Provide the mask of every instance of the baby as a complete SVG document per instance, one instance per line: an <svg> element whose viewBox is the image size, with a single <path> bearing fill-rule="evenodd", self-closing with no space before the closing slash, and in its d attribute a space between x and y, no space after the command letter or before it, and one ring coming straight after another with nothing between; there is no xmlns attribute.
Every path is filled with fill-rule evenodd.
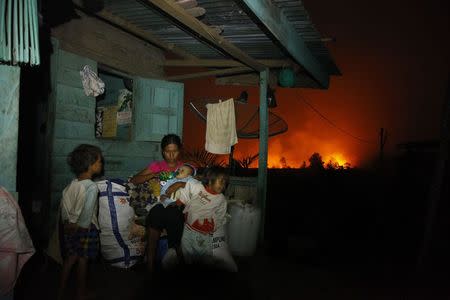
<svg viewBox="0 0 450 300"><path fill-rule="evenodd" d="M196 168L188 163L186 163L179 167L175 173L175 177L166 181L161 181L160 201L166 208L170 204L175 202L179 198L180 188L170 194L170 188L173 184L183 182L181 183L185 183L192 179L196 174Z"/></svg>

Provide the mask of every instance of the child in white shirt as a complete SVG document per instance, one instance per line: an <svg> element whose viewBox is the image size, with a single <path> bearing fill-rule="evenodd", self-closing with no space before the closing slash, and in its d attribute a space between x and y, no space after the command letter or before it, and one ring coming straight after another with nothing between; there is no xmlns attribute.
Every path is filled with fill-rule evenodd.
<svg viewBox="0 0 450 300"><path fill-rule="evenodd" d="M227 185L229 178L224 168L218 167L212 167L207 171L203 182L193 179L189 180L186 184L185 188L181 190L180 194L179 201L185 205L184 211L185 215L185 224L181 244L183 256L186 263L203 262L210 263L213 259L213 234L218 230L223 230L226 220L227 202L223 193Z"/></svg>
<svg viewBox="0 0 450 300"><path fill-rule="evenodd" d="M84 299L88 296L86 292L88 259L96 257L99 247L98 231L99 227L97 218L98 202L98 187L91 179L102 172L102 153L99 147L86 144L82 144L75 148L68 156L67 161L76 177L64 190L61 202L61 220L64 239L63 238L64 259L58 295L58 299L64 299L64 291L67 284L72 267L77 263L77 292L76 299Z"/></svg>

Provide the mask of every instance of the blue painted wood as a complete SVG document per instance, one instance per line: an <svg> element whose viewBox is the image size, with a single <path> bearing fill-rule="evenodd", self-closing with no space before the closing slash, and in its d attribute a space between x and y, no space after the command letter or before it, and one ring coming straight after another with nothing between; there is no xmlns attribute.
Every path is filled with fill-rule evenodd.
<svg viewBox="0 0 450 300"><path fill-rule="evenodd" d="M0 1L0 60L5 60L6 50L6 39L7 41L5 29L6 21L6 1Z"/></svg>
<svg viewBox="0 0 450 300"><path fill-rule="evenodd" d="M21 0L18 3L18 12L19 34L19 41L18 54L19 60L20 62L24 62L24 36L25 33L23 29L24 29L23 22L24 24L23 5L23 1Z"/></svg>
<svg viewBox="0 0 450 300"><path fill-rule="evenodd" d="M159 160L160 155L159 151L159 142L151 142L153 143L145 142L132 142L122 141L108 140L94 139L90 140L86 139L86 141L101 148L103 152L109 155L114 156L141 157L154 157L156 153ZM56 138L54 143L53 150L53 155L58 156L62 156L66 155L76 147L80 142L80 140L67 139L61 138Z"/></svg>
<svg viewBox="0 0 450 300"><path fill-rule="evenodd" d="M19 103L20 67L0 65L0 149L0 161L1 165L0 176L0 185L4 186L6 189L14 193L16 192L17 157L18 131Z"/></svg>
<svg viewBox="0 0 450 300"><path fill-rule="evenodd" d="M132 174L134 174L140 171L152 161L158 158L152 157L139 157L117 156L112 156L108 155L104 157L105 163L105 170L108 172L126 172ZM66 161L67 156L54 156L53 161L52 174L62 175L71 173L70 168Z"/></svg>
<svg viewBox="0 0 450 300"><path fill-rule="evenodd" d="M74 177L72 174L68 173L69 174L52 174L51 184L50 182L51 191L56 193L61 193L64 188L69 184ZM61 196L61 194L59 194L59 197L52 199L52 202L56 200L59 201ZM52 213L56 213L56 210L55 212Z"/></svg>
<svg viewBox="0 0 450 300"><path fill-rule="evenodd" d="M7 16L6 21L7 19L6 33L7 46L6 51L6 56L5 54L6 61L11 61L11 57L12 33L11 27L12 23L12 1L8 1L7 4Z"/></svg>
<svg viewBox="0 0 450 300"><path fill-rule="evenodd" d="M58 69L58 73L56 78L57 82L70 86L78 88L82 88L82 82L80 78L81 78L79 73L74 72L72 69L62 66Z"/></svg>
<svg viewBox="0 0 450 300"><path fill-rule="evenodd" d="M13 1L13 49L13 57L12 61L15 65L18 61L18 55L19 41L18 22L18 1Z"/></svg>
<svg viewBox="0 0 450 300"><path fill-rule="evenodd" d="M91 59L85 58L59 49L58 58L58 66L56 79L58 83L59 82L69 86L75 87L82 88L82 83L81 78L79 72L85 65L89 65L93 71L97 69L97 63Z"/></svg>
<svg viewBox="0 0 450 300"><path fill-rule="evenodd" d="M96 101L95 103L95 98L86 96L83 89L80 87L74 87L70 86L60 83L56 83L56 94L54 95L57 99L56 100L56 104L74 105L88 108L95 112ZM80 80L80 78L77 79Z"/></svg>
<svg viewBox="0 0 450 300"><path fill-rule="evenodd" d="M240 3L245 6L246 10L250 11L252 16L256 18L259 24L275 38L301 66L317 80L323 88L328 88L329 84L329 76L323 69L309 50L301 36L300 36L280 9L273 4L271 0L261 0L257 1L251 0L241 0Z"/></svg>
<svg viewBox="0 0 450 300"><path fill-rule="evenodd" d="M89 65L90 66L92 70L96 71L97 69L97 63L91 59L84 57L78 55L70 52L65 51L61 49L58 49L58 68L71 69L74 71L79 72L85 65Z"/></svg>
<svg viewBox="0 0 450 300"><path fill-rule="evenodd" d="M34 65L39 65L40 63L39 42L38 30L39 31L38 17L37 0L31 0L31 4L30 11L32 11L32 17L30 23L31 25L32 23L32 36L34 39L34 43L35 47L36 48L32 49L34 53L35 61Z"/></svg>
<svg viewBox="0 0 450 300"><path fill-rule="evenodd" d="M142 108L144 118L137 122L144 128L149 125L152 140L145 137L141 140L135 139L133 135L131 140L108 140L95 138L94 123L92 117L95 113L96 101L93 97L85 96L82 86L79 71L85 64L89 64L93 70L97 69L96 62L58 49L58 40L52 40L55 49L51 59L52 81L52 93L49 104L49 128L50 132L49 137L49 151L50 163L48 189L50 190L49 219L54 220L60 202L62 189L74 178L66 161L67 155L78 145L82 143L92 144L101 148L105 159L105 176L112 178L126 178L145 168L150 162L161 158L159 143L162 136L170 131L181 135L183 118L183 85L179 83L171 83L157 80L143 79L134 80L134 107L138 106L138 111ZM136 81L141 81L137 85Z"/></svg>
<svg viewBox="0 0 450 300"><path fill-rule="evenodd" d="M90 140L94 139L95 132L94 131L94 124L92 124L81 122L69 121L60 119L56 119L55 122L54 134L55 138L68 138L82 140Z"/></svg>
<svg viewBox="0 0 450 300"><path fill-rule="evenodd" d="M28 10L30 9L26 3L25 1L24 10L24 63L29 63L29 31L29 27Z"/></svg>
<svg viewBox="0 0 450 300"><path fill-rule="evenodd" d="M56 102L56 118L62 120L73 121L85 123L95 124L95 112L91 109L79 106L73 105L66 105L60 102Z"/></svg>
<svg viewBox="0 0 450 300"><path fill-rule="evenodd" d="M260 73L260 100L259 115L260 119L259 146L258 173L258 182L257 191L259 202L260 207L261 206L261 220L260 237L262 241L264 238L264 231L265 217L267 186L267 169L268 147L268 115L267 92L267 88L269 72L266 70Z"/></svg>
<svg viewBox="0 0 450 300"><path fill-rule="evenodd" d="M183 93L184 89L183 84L179 83L156 80L138 78L134 80L134 96L135 102L133 114L134 114L134 132L135 140L140 141L160 141L165 134L172 133L182 136L183 108Z"/></svg>

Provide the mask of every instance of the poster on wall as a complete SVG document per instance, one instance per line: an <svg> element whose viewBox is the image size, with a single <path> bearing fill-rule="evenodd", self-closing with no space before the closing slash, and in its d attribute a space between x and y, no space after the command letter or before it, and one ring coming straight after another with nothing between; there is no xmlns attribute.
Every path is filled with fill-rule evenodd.
<svg viewBox="0 0 450 300"><path fill-rule="evenodd" d="M106 107L102 107L103 123L102 129L102 133L101 137L106 138L116 137L117 133L117 106L104 106Z"/></svg>
<svg viewBox="0 0 450 300"><path fill-rule="evenodd" d="M123 89L119 91L118 102L117 119L117 123L118 125L122 125L131 124L132 120L132 94L129 90L125 89Z"/></svg>

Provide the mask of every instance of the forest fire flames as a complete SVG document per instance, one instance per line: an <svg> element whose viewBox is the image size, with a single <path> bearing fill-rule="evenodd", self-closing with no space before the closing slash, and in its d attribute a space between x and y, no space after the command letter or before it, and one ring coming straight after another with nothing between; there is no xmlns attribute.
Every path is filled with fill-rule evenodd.
<svg viewBox="0 0 450 300"><path fill-rule="evenodd" d="M275 153L269 150L268 160L267 164L268 168L277 168L275 169L289 168L293 169L300 168L305 168L310 166L309 158L314 154L310 152L309 156L305 156L303 160L299 161L292 158L292 153L281 152ZM343 153L337 152L333 152L323 156L319 153L322 159L324 168L329 168L337 169L341 168L348 168L353 167L349 159L346 158ZM252 156L248 155L237 153L235 159L242 161ZM258 162L257 158L250 164L249 168L258 168Z"/></svg>
<svg viewBox="0 0 450 300"><path fill-rule="evenodd" d="M301 168L308 167L309 163L308 158L301 163L296 163L292 164L283 154L273 154L268 156L268 168ZM322 156L322 159L324 163L324 167L333 168L335 169L341 167L350 167L351 163L340 153L336 152L328 155Z"/></svg>
<svg viewBox="0 0 450 300"><path fill-rule="evenodd" d="M346 148L346 143L324 142L313 138L313 135L305 135L301 138L294 134L288 135L274 138L269 140L268 159L267 164L268 168L292 168L290 169L306 168L310 166L309 160L314 153L319 154L325 168L335 168L333 169L355 167L358 163L358 157ZM258 168L258 145L253 141L240 141L234 153L235 160L242 161L250 162L249 168ZM253 160L250 158L256 156Z"/></svg>

